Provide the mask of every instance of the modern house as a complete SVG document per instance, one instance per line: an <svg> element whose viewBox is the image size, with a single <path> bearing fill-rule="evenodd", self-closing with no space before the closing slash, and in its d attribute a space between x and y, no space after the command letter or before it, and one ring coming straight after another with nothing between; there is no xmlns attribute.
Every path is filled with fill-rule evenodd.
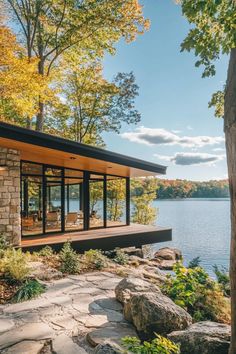
<svg viewBox="0 0 236 354"><path fill-rule="evenodd" d="M137 246L171 240L171 228L130 224L130 177L138 177L153 176L166 173L166 167L94 147L18 127L4 123L0 123L0 234L4 234L10 242L25 249L39 249L48 244L59 250L67 239L71 240L74 247L82 251L89 248L110 249L117 247Z"/></svg>

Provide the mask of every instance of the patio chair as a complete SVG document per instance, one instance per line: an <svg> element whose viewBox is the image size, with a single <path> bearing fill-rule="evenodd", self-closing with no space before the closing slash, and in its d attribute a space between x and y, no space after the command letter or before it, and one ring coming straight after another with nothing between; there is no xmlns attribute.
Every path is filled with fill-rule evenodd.
<svg viewBox="0 0 236 354"><path fill-rule="evenodd" d="M69 224L76 225L78 220L78 213L76 212L70 212L72 213L68 213L66 217L66 224Z"/></svg>

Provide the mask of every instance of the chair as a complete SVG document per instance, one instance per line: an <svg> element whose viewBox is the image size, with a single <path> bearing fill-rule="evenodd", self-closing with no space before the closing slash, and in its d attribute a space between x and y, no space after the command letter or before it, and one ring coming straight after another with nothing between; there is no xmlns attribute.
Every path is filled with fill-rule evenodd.
<svg viewBox="0 0 236 354"><path fill-rule="evenodd" d="M56 212L49 212L47 215L47 224L50 225L54 225L58 226L59 224L59 214Z"/></svg>
<svg viewBox="0 0 236 354"><path fill-rule="evenodd" d="M72 213L68 213L66 217L66 224L71 224L76 225L78 220L78 213L76 212L70 212Z"/></svg>
<svg viewBox="0 0 236 354"><path fill-rule="evenodd" d="M33 227L34 227L34 221L33 216L28 216L30 217L23 217L22 220L22 228L24 229L28 229L28 230Z"/></svg>

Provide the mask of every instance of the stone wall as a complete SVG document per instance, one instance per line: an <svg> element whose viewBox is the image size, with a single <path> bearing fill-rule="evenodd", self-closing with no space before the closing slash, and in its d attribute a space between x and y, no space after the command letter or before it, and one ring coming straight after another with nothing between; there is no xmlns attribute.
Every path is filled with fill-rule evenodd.
<svg viewBox="0 0 236 354"><path fill-rule="evenodd" d="M14 245L19 245L21 240L21 236L20 197L20 153L16 150L4 148L0 148L0 235L5 236L10 243Z"/></svg>

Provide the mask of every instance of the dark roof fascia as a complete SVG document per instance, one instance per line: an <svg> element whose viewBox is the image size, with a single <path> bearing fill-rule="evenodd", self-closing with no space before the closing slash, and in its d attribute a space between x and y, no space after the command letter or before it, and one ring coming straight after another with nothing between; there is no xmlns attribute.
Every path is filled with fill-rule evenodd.
<svg viewBox="0 0 236 354"><path fill-rule="evenodd" d="M0 137L21 142L43 147L61 151L68 153L74 154L118 164L154 173L161 174L166 174L167 167L162 165L156 164L132 157L120 154L99 148L84 144L68 140L55 136L31 130L16 126L6 123L0 122Z"/></svg>

